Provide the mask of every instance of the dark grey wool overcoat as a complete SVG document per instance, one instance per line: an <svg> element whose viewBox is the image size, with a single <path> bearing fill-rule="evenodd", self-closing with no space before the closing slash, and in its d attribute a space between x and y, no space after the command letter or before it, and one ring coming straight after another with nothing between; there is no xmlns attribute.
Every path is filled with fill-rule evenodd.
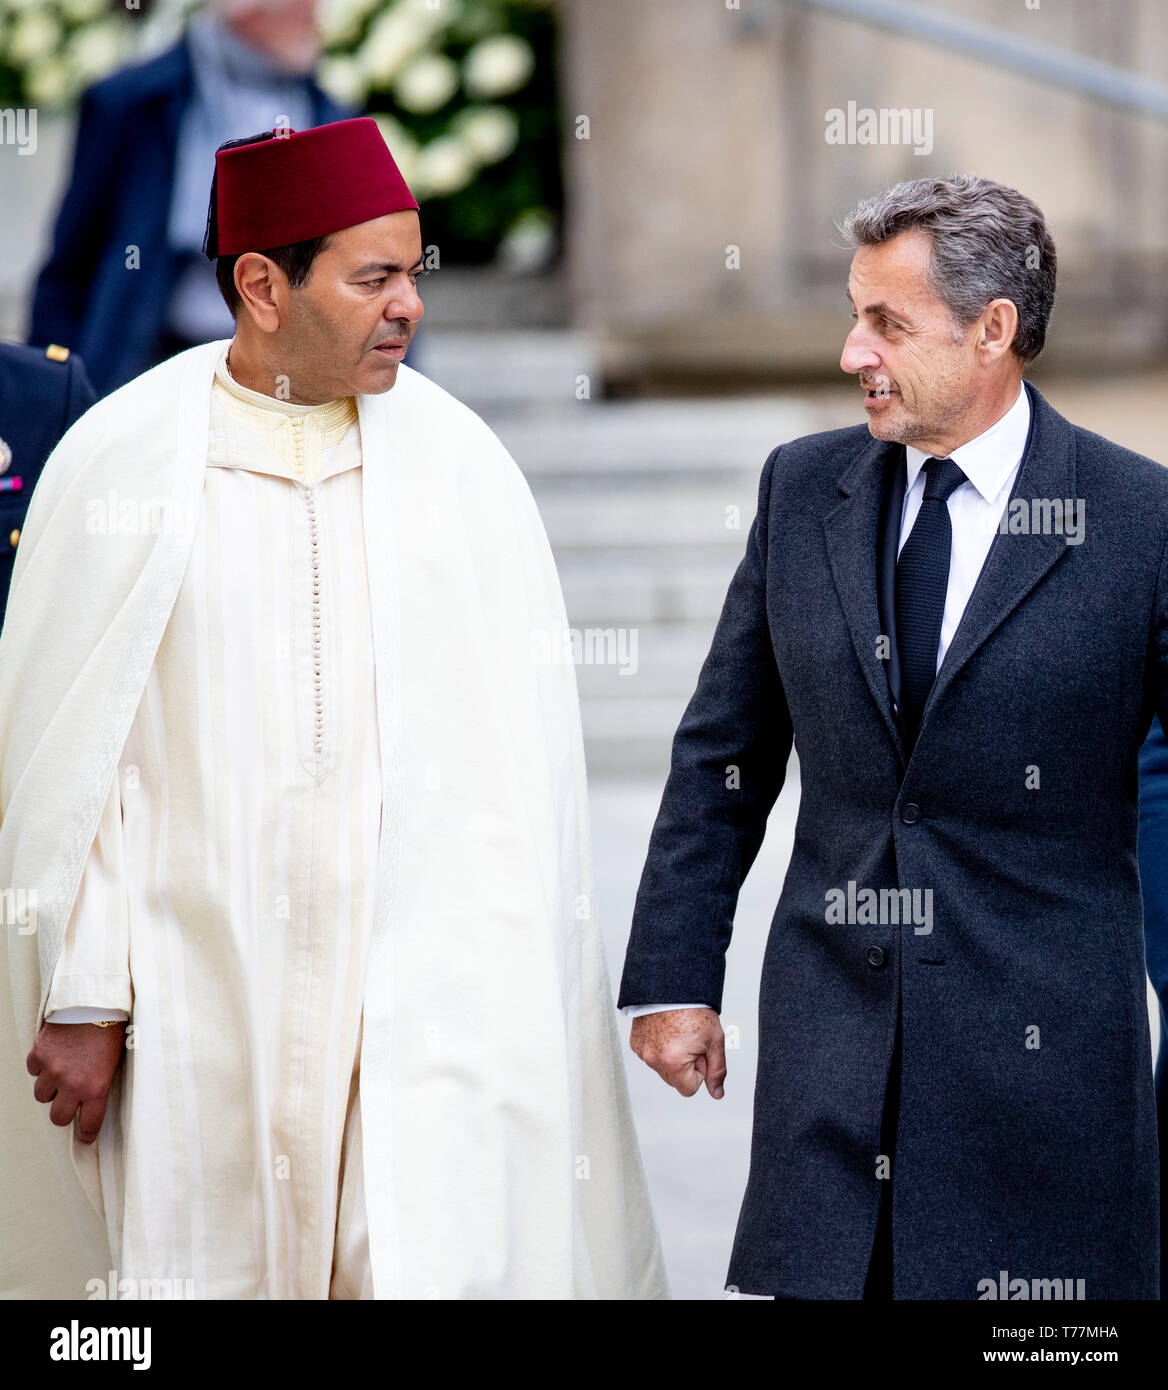
<svg viewBox="0 0 1168 1390"><path fill-rule="evenodd" d="M873 440L865 425L806 437L773 450L762 472L758 512L694 694L673 741L672 764L640 885L620 994L621 1005L701 999L720 1009L725 959L740 885L757 853L795 741L802 795L792 856L764 953L751 1167L727 1279L744 1292L815 1298L861 1298L880 1207L880 1128L899 1015L902 1052L892 1183L894 1297L976 1300L990 1281L1082 1280L1086 1299L1158 1298L1158 1163L1137 855L1137 754L1155 710L1168 721L1168 470L1067 422L1028 384L1033 420L1013 499L1074 499L1081 505L1082 543L1058 534L998 533L933 687L908 766L890 688L878 587L882 503L904 472L904 447ZM874 922L858 903L863 889L931 890L931 932L896 918L890 891ZM829 908L852 891L858 908L847 923Z"/></svg>

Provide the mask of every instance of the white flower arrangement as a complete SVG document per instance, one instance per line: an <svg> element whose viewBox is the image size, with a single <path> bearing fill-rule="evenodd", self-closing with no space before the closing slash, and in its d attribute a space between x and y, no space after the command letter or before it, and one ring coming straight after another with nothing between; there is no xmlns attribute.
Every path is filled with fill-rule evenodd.
<svg viewBox="0 0 1168 1390"><path fill-rule="evenodd" d="M417 198L447 198L469 191L481 172L498 168L521 147L520 112L532 112L532 99L522 95L536 72L536 53L527 37L499 29L510 23L547 41L547 21L533 29L529 12L554 8L551 0L321 0L318 14L323 48L316 75L321 86L340 103L373 115ZM128 22L111 9L110 0L0 0L0 104L63 111L76 102L86 87L129 62L157 51L161 40L171 42L186 18L199 7L198 0L156 0L149 17ZM531 262L553 237L554 220L545 208L495 201L512 175L505 173L479 195L481 205L472 218L481 245L484 225L512 263ZM534 156L526 145L527 159L554 160L545 143ZM517 176L525 191L530 185L530 161ZM548 129L548 117L539 114L539 130Z"/></svg>
<svg viewBox="0 0 1168 1390"><path fill-rule="evenodd" d="M60 45L63 37L61 24L52 12L32 10L25 10L17 18L11 29L6 47L9 60L15 64L32 64L51 55Z"/></svg>
<svg viewBox="0 0 1168 1390"><path fill-rule="evenodd" d="M408 186L413 190L416 186L419 145L411 133L392 116L385 114L378 114L374 119Z"/></svg>
<svg viewBox="0 0 1168 1390"><path fill-rule="evenodd" d="M394 85L394 94L400 107L417 114L427 114L438 110L447 104L459 87L459 66L445 54L427 53L411 60L408 65L398 72Z"/></svg>
<svg viewBox="0 0 1168 1390"><path fill-rule="evenodd" d="M354 56L345 54L332 54L324 57L318 65L316 76L320 85L337 101L355 107L363 106L368 90L368 78L359 61Z"/></svg>
<svg viewBox="0 0 1168 1390"><path fill-rule="evenodd" d="M62 105L73 92L75 84L75 74L66 61L56 57L48 57L31 64L25 74L25 86L28 97L34 106L52 108Z"/></svg>
<svg viewBox="0 0 1168 1390"><path fill-rule="evenodd" d="M379 0L324 0L318 11L318 16L322 37L328 47L342 47L351 44L357 37L363 23L369 14L378 8Z"/></svg>
<svg viewBox="0 0 1168 1390"><path fill-rule="evenodd" d="M518 143L519 133L518 121L513 112L502 106L477 105L465 108L454 117L452 128L468 147L479 164L486 165L497 163L512 153Z"/></svg>
<svg viewBox="0 0 1168 1390"><path fill-rule="evenodd" d="M534 71L534 55L529 44L521 37L509 34L499 34L480 40L465 58L463 69L464 86L469 96L478 99L493 99L514 93L526 84Z"/></svg>
<svg viewBox="0 0 1168 1390"><path fill-rule="evenodd" d="M450 196L469 188L480 169L500 163L515 151L519 141L519 119L499 100L523 89L535 70L535 56L527 39L508 33L484 33L457 62L445 49L452 31L466 20L472 33L493 21L489 9L475 6L474 0L389 0L325 0L321 13L325 53L316 77L333 98L356 106L385 93L402 117L435 117L453 104L457 107L427 139L417 138L400 119L374 110L375 118L417 198Z"/></svg>
<svg viewBox="0 0 1168 1390"><path fill-rule="evenodd" d="M106 0L59 0L59 8L62 14L70 21L78 23L101 19L109 15L109 8Z"/></svg>
<svg viewBox="0 0 1168 1390"><path fill-rule="evenodd" d="M513 271L528 272L542 269L550 260L555 250L555 231L553 218L546 209L529 209L517 217L507 230L499 247L500 262Z"/></svg>
<svg viewBox="0 0 1168 1390"><path fill-rule="evenodd" d="M79 29L70 36L66 50L69 61L82 81L90 82L104 76L116 66L122 53L122 38L119 24L111 19Z"/></svg>
<svg viewBox="0 0 1168 1390"><path fill-rule="evenodd" d="M87 85L109 74L133 55L136 26L127 25L111 14L108 0L0 0L0 104L29 104L50 110L64 107L75 101Z"/></svg>
<svg viewBox="0 0 1168 1390"><path fill-rule="evenodd" d="M439 33L454 19L453 8L428 9L422 0L397 0L397 2L382 8L370 24L367 34L356 50L355 56L371 82L385 86L393 83L399 72L408 62L434 50ZM323 32L325 43L330 50L335 44L326 28ZM346 0L347 4L366 4L368 0Z"/></svg>
<svg viewBox="0 0 1168 1390"><path fill-rule="evenodd" d="M469 185L476 171L476 163L469 145L455 136L441 136L420 149L416 159L413 189L418 199L450 195L461 191Z"/></svg>

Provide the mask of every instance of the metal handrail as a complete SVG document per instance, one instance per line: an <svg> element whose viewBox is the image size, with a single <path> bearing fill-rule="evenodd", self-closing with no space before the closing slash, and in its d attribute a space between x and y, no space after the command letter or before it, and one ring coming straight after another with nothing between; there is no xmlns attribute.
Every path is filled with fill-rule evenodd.
<svg viewBox="0 0 1168 1390"><path fill-rule="evenodd" d="M810 10L848 17L998 65L1122 108L1168 120L1168 84L1026 38L1010 35L989 26L930 10L908 0L771 0L772 10L782 3L794 3ZM747 28L757 30L759 19L749 20L750 10L741 12Z"/></svg>

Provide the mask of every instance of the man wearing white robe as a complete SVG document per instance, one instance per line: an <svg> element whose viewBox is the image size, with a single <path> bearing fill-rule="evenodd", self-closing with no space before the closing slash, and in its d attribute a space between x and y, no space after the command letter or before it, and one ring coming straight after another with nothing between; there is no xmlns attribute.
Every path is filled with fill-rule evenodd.
<svg viewBox="0 0 1168 1390"><path fill-rule="evenodd" d="M481 420L399 361L422 313L417 207L371 121L352 121L220 152L209 244L230 266L236 337L182 353L109 396L72 429L47 464L25 526L0 653L0 844L13 1016L3 1022L0 1098L13 1123L3 1149L2 1294L82 1298L95 1279L128 1297L159 1286L228 1298L663 1298L662 1263L632 1127L606 972L591 907L582 752L573 671L532 659L567 624L546 540L519 470ZM319 239L306 272L254 250ZM312 191L281 213L275 193L287 184Z"/></svg>

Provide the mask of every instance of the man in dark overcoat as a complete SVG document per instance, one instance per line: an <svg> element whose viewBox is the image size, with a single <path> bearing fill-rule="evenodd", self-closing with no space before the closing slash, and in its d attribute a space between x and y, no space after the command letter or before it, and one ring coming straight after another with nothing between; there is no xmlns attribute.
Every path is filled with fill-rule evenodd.
<svg viewBox="0 0 1168 1390"><path fill-rule="evenodd" d="M727 1280L744 1293L819 1299L1157 1298L1158 1294L1158 1153L1137 844L1137 756L1154 714L1168 715L1168 470L1068 422L1021 373L1042 349L1055 295L1056 251L1041 211L1020 193L979 177L905 182L861 204L841 226L854 250L847 290L855 320L840 363L862 386L868 424L810 436L775 448L763 466L756 517L692 698L674 738L671 766L638 894L619 1003L634 1014L632 1048L681 1092L721 1095L727 1067L718 1010L738 890L757 853L794 744L802 789L793 852L765 950L751 1164Z"/></svg>

